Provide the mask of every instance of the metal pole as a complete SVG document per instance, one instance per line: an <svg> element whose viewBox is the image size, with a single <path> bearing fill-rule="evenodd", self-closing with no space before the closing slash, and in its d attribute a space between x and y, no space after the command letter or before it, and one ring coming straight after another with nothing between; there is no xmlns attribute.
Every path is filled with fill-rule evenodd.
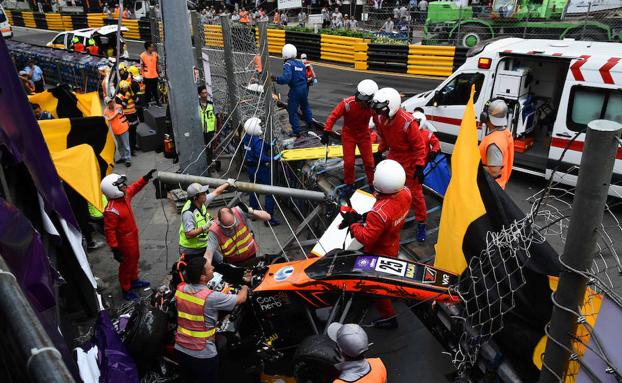
<svg viewBox="0 0 622 383"><path fill-rule="evenodd" d="M7 333L13 340L12 344L16 347L20 357L26 362L24 368L33 382L48 383L75 382L72 377L63 360L61 354L56 348L41 324L36 314L30 305L12 273L2 257L0 255L0 317L7 329Z"/></svg>
<svg viewBox="0 0 622 383"><path fill-rule="evenodd" d="M221 21L222 33L224 48L224 56L227 81L227 92L229 107L229 112L232 114L231 119L235 130L240 126L240 117L239 110L236 106L238 101L237 87L237 83L234 70L233 48L231 26L229 16L224 15L220 17Z"/></svg>
<svg viewBox="0 0 622 383"><path fill-rule="evenodd" d="M176 148L179 154L179 164L181 169L190 174L200 174L207 166L206 157L203 153L204 145L198 110L198 98L191 68L193 67L194 59L192 52L190 29L188 22L187 6L185 1L162 1L161 4L165 35L164 40L166 55L166 71L169 88L169 104Z"/></svg>
<svg viewBox="0 0 622 383"><path fill-rule="evenodd" d="M585 37L585 33L587 25L588 18L591 10L592 3L590 1L588 4L588 9L585 15L584 20L581 36L582 41Z"/></svg>
<svg viewBox="0 0 622 383"><path fill-rule="evenodd" d="M588 270L592 262L598 235L597 230L602 223L606 201L617 151L622 125L611 121L597 120L589 123L578 178L576 193L573 203L571 220L564 249L561 259L566 267L561 271L557 290L552 296L555 304L553 310L549 328L549 338L547 342L540 379L541 383L557 382L567 371L572 340L576 331L577 317L572 312L578 312L585 293L587 279L573 270L583 271Z"/></svg>
<svg viewBox="0 0 622 383"><path fill-rule="evenodd" d="M270 77L269 64L269 51L267 29L267 22L258 22L259 38L259 45L260 59L262 70L260 78L263 85L263 97L266 126L269 142L272 142L274 129L273 111L271 107L273 105L272 96L272 82Z"/></svg>
<svg viewBox="0 0 622 383"><path fill-rule="evenodd" d="M236 181L235 186L239 191L244 192L262 194L270 194L277 196L297 198L315 201L327 201L326 195L322 192L260 184ZM197 176L167 172L158 172L157 178L163 183L184 187L192 183L198 183L212 187L217 187L227 182L227 180L223 179Z"/></svg>
<svg viewBox="0 0 622 383"><path fill-rule="evenodd" d="M205 81L205 75L203 66L202 53L202 49L204 46L204 36L203 25L197 11L190 11L193 35L194 49L195 66L198 72L198 83L202 85Z"/></svg>

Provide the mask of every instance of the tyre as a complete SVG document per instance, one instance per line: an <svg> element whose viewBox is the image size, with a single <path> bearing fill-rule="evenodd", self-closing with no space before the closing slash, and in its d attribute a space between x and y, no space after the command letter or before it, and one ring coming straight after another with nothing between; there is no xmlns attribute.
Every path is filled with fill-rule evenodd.
<svg viewBox="0 0 622 383"><path fill-rule="evenodd" d="M564 37L570 38L574 38L575 40L592 41L609 41L608 35L606 31L597 28L589 27L584 29L582 28L576 28L568 32Z"/></svg>
<svg viewBox="0 0 622 383"><path fill-rule="evenodd" d="M299 345L294 356L293 364L294 375L298 383L329 383L334 381L337 377L338 373L334 366L335 364L340 362L339 357L339 353L336 344L325 335L313 335L303 340Z"/></svg>
<svg viewBox="0 0 622 383"><path fill-rule="evenodd" d="M483 26L473 25L466 25L460 27L458 35L458 46L470 48L491 37L489 29Z"/></svg>

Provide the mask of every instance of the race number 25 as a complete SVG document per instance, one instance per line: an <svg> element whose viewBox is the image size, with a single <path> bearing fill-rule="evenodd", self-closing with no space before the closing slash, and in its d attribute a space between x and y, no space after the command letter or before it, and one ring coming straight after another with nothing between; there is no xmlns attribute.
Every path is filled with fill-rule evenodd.
<svg viewBox="0 0 622 383"><path fill-rule="evenodd" d="M398 260L389 258L380 257L374 270L381 272L398 276L404 276L407 267L407 263L403 261Z"/></svg>

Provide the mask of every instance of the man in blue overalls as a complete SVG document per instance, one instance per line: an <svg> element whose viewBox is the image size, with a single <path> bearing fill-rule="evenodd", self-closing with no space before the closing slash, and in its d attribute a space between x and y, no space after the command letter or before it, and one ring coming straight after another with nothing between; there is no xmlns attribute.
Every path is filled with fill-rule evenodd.
<svg viewBox="0 0 622 383"><path fill-rule="evenodd" d="M282 56L285 61L282 75L277 77L272 76L272 80L280 84L288 84L290 88L288 95L288 107L289 119L292 129L290 136L300 136L300 129L298 115L298 108L300 107L307 125L311 125L313 120L312 113L308 101L308 89L306 71L304 63L296 59L297 54L297 50L295 46L291 44L286 44L282 49Z"/></svg>
<svg viewBox="0 0 622 383"><path fill-rule="evenodd" d="M245 134L242 141L245 149L245 161L249 182L271 185L271 161L280 159L280 154L276 154L273 158L270 144L266 144L262 136L261 121L258 117L251 117L244 124ZM249 203L252 208L256 210L263 210L270 214L271 219L265 222L266 225L276 226L281 223L274 218L274 199L272 195L267 194L265 197L265 205L262 209L260 208L256 193L249 193Z"/></svg>

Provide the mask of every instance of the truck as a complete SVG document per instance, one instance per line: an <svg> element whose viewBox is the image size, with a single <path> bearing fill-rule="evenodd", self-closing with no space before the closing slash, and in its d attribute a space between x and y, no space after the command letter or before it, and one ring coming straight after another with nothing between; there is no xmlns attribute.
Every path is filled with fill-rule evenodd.
<svg viewBox="0 0 622 383"><path fill-rule="evenodd" d="M507 126L513 134L515 142L514 170L549 178L553 176L555 181L574 186L577 179L575 171L580 165L588 122L603 119L622 123L622 60L619 43L579 41L571 39L559 40L504 38L486 42L470 50L466 62L436 88L416 95L404 101L401 107L412 113L416 107L422 107L428 120L436 128L443 152L451 153L459 131L472 86L475 86L474 104L476 115L481 114L488 102L494 99L502 99L507 103L509 112ZM614 196L622 196L622 149L619 148L609 193ZM486 124L478 117L478 132L480 141L487 133Z"/></svg>
<svg viewBox="0 0 622 383"><path fill-rule="evenodd" d="M591 14L595 13L604 16L622 7L622 0L595 0L587 4L565 0L493 0L490 11L482 11L483 7L463 5L455 1L443 1L430 2L424 29L424 43L430 45L449 42L462 47L472 47L485 40L505 35L521 37L535 37L549 39L560 39L569 38L598 41L621 41L622 24L619 18L600 17L598 21L586 19L586 12Z"/></svg>

